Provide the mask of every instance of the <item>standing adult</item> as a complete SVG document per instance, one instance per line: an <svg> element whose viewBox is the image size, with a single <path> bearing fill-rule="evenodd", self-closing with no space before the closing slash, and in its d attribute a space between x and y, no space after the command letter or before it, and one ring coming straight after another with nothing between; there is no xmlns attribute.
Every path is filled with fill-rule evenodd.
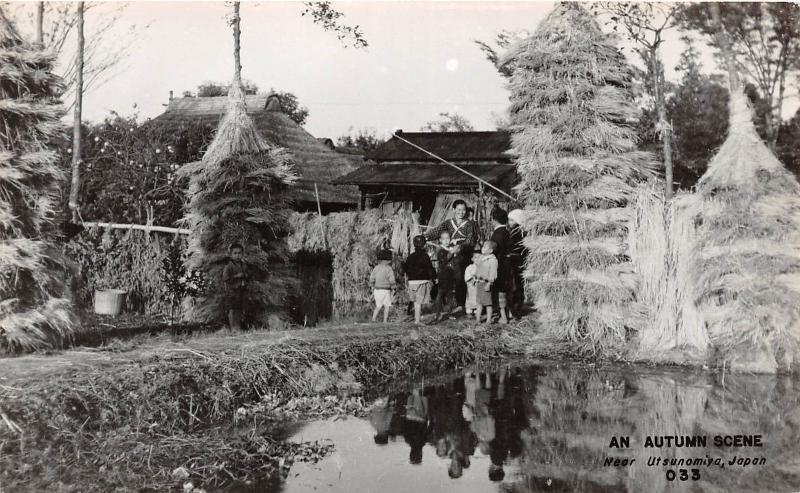
<svg viewBox="0 0 800 493"><path fill-rule="evenodd" d="M507 212L501 208L495 207L491 213L491 217L494 228L490 239L496 244L495 253L498 263L497 277L492 286L492 302L498 306L498 312L500 315L500 323L508 323L507 310L507 302L514 290L514 279L511 272L511 267L509 257L512 245L510 233L507 228L508 218Z"/></svg>
<svg viewBox="0 0 800 493"><path fill-rule="evenodd" d="M454 216L426 232L426 239L433 240L438 239L441 231L449 231L452 243L458 246L454 260L454 265L456 272L455 297L458 307L463 310L465 306L467 294L467 288L464 278L464 272L469 264L474 249L479 239L479 228L475 221L467 219L467 203L461 199L454 201L452 207Z"/></svg>
<svg viewBox="0 0 800 493"><path fill-rule="evenodd" d="M514 281L514 290L509 301L509 306L514 316L518 317L522 315L525 299L525 291L523 275L524 264L527 257L527 250L524 244L524 232L521 225L524 219L524 212L519 209L515 209L508 213L508 227L511 237L511 250L509 256L511 271Z"/></svg>

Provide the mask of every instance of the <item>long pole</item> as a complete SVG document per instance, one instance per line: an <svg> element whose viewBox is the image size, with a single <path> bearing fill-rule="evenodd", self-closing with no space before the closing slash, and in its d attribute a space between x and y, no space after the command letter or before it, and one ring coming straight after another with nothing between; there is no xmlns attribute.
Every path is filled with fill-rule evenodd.
<svg viewBox="0 0 800 493"><path fill-rule="evenodd" d="M456 165L433 153L407 140L395 133L394 132L393 136L413 147L456 169L483 184L514 201L518 200L517 199L485 180L467 171Z"/></svg>
<svg viewBox="0 0 800 493"><path fill-rule="evenodd" d="M78 202L80 186L81 145L82 131L81 127L82 121L82 103L83 81L84 57L84 2L78 2L78 17L77 26L78 44L76 58L75 106L74 110L72 166L71 185L69 200L69 207L72 213L72 222L77 223L79 219L79 213Z"/></svg>
<svg viewBox="0 0 800 493"><path fill-rule="evenodd" d="M43 26L44 6L44 2L40 1L37 6L36 25L36 42L39 47L43 47Z"/></svg>

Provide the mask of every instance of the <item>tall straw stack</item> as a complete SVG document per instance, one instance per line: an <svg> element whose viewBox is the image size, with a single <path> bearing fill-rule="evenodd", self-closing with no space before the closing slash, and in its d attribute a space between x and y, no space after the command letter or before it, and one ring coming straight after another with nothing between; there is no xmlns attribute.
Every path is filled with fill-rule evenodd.
<svg viewBox="0 0 800 493"><path fill-rule="evenodd" d="M522 183L517 188L533 218L524 226L532 232L526 242L529 252L526 275L532 285L544 330L572 342L588 352L605 351L625 343L630 331L638 329L645 320L645 312L636 301L637 280L628 259L628 229L634 213L631 204L638 184L654 177L655 162L652 154L638 151L635 125L637 112L631 87L632 70L609 37L602 33L594 18L580 4L562 3L543 21L532 35L513 46L503 59L515 67L510 82L511 98L512 142Z"/></svg>
<svg viewBox="0 0 800 493"><path fill-rule="evenodd" d="M695 300L706 321L711 341L735 369L768 372L776 371L780 363L788 367L800 353L800 184L757 136L745 95L740 91L734 91L731 98L731 120L729 135L698 184L693 206L698 212L693 220L697 225L697 248L688 278L693 284Z"/></svg>
<svg viewBox="0 0 800 493"><path fill-rule="evenodd" d="M289 218L290 210L289 188L297 179L289 152L284 149L273 146L262 137L246 112L244 91L237 73L231 87L227 111L220 122L215 137L201 161L184 165L179 171L180 175L190 179L188 212L184 220L192 231L190 238L188 268L205 272L210 286L204 296L191 307L187 316L196 321L225 321L225 288L221 273L229 259L228 249L233 242L244 245L244 258L248 279L246 299L246 315L251 323L266 325L270 313L280 310L287 295L288 275L281 272L288 258L286 238L290 232Z"/></svg>
<svg viewBox="0 0 800 493"><path fill-rule="evenodd" d="M0 350L28 350L59 344L72 334L75 325L68 300L62 298L63 286L59 272L59 254L46 238L53 235L52 223L59 200L59 184L65 179L57 164L56 152L49 149L51 142L65 129L60 122L63 109L58 99L62 89L61 80L53 72L55 54L41 50L22 39L0 8L0 129L0 202Z"/></svg>

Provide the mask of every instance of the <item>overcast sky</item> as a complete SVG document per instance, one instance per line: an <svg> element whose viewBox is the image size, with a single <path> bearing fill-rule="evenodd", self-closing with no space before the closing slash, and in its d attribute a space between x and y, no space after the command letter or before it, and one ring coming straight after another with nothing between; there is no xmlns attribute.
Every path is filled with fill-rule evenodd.
<svg viewBox="0 0 800 493"><path fill-rule="evenodd" d="M493 130L496 117L505 111L509 99L505 83L473 41L477 39L489 41L501 30L533 30L554 5L550 2L333 2L334 6L344 13L346 24L359 25L370 45L365 49L344 48L337 38L301 15L303 7L299 2L242 2L242 77L257 83L262 90L274 89L293 92L311 112L305 128L315 136L336 138L351 129L372 128L380 134L399 128L413 132L442 112L456 112L466 117L479 130ZM110 43L130 42L123 32L132 23L149 28L141 31L119 75L87 95L84 101L86 119L98 121L112 110L131 115L135 103L141 117L154 117L163 111L171 89L178 97L184 90L193 90L204 81L230 81L233 71L232 34L224 19L231 9L222 2L130 2ZM679 42L668 42L664 57L671 78L680 50ZM91 32L93 17L87 17L87 32Z"/></svg>

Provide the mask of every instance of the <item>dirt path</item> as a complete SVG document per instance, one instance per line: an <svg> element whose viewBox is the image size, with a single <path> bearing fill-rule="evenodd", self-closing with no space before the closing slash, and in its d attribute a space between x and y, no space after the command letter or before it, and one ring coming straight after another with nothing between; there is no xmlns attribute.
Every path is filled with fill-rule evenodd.
<svg viewBox="0 0 800 493"><path fill-rule="evenodd" d="M50 376L59 376L91 368L109 368L155 358L203 357L210 354L215 355L251 354L265 351L272 345L291 339L301 339L309 341L321 341L346 337L378 337L409 333L415 328L407 323L374 324L370 323L345 324L318 328L277 331L259 331L234 333L223 330L215 333L193 335L178 339L168 335L154 336L140 336L124 341L115 341L108 345L96 348L78 347L62 351L0 359L0 391L3 386L22 388L28 380L39 381ZM429 332L462 330L468 326L463 322L455 321L433 326L424 326L420 330Z"/></svg>

